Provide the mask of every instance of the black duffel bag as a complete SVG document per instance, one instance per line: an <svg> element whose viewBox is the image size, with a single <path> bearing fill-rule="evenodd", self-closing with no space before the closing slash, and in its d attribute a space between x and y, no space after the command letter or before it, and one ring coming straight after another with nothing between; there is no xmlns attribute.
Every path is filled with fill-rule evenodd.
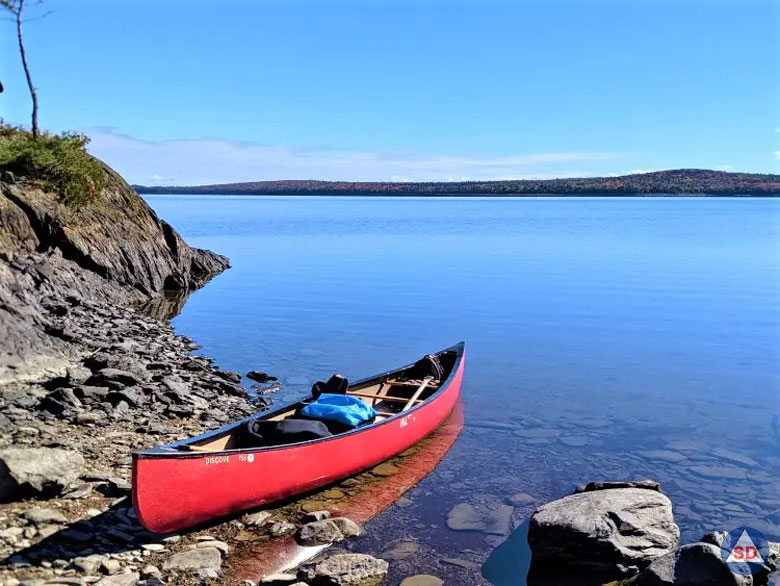
<svg viewBox="0 0 780 586"><path fill-rule="evenodd" d="M249 420L244 427L244 439L242 447L257 447L290 444L328 437L332 435L325 424L321 421L289 417L279 421L273 421L258 419Z"/></svg>

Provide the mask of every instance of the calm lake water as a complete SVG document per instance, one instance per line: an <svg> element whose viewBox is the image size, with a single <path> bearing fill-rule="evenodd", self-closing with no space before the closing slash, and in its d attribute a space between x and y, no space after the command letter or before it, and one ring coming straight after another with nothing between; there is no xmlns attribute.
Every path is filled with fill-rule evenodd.
<svg viewBox="0 0 780 586"><path fill-rule="evenodd" d="M522 538L498 535L448 530L446 515L457 503L471 503L481 511L492 510L511 496L525 492L535 500L514 508L513 527L520 526L537 504L569 494L577 484L593 480L655 478L672 500L684 540L694 540L710 529L748 525L780 539L780 444L778 426L780 334L780 200L711 198L311 198L299 197L147 196L147 201L191 243L229 256L234 267L191 296L174 324L178 332L194 338L221 367L242 372L261 369L279 377L284 389L273 397L285 401L308 395L311 383L338 371L354 379L399 365L463 339L467 341L463 433L441 464L400 502L370 522L366 535L350 545L359 551L389 552L394 581L417 571L447 577L447 584L523 584ZM398 544L411 544L412 554L398 554Z"/></svg>

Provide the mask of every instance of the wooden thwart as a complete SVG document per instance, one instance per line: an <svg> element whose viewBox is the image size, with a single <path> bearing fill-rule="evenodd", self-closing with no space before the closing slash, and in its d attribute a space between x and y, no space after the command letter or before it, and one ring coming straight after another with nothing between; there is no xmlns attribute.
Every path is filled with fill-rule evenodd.
<svg viewBox="0 0 780 586"><path fill-rule="evenodd" d="M378 401L388 401L401 402L405 403L409 400L408 398L391 396L383 395L375 395L367 393L353 392L348 392L348 395L353 396L370 399L375 399ZM418 399L417 402L422 402L422 399Z"/></svg>
<svg viewBox="0 0 780 586"><path fill-rule="evenodd" d="M415 403L428 385L434 380L433 377L426 377L412 396L408 401L402 410L403 412L411 408Z"/></svg>

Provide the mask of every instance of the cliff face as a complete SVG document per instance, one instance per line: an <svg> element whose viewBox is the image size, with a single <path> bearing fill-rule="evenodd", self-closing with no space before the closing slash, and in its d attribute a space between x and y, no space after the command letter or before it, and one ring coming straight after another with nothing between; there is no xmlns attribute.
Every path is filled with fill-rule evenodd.
<svg viewBox="0 0 780 586"><path fill-rule="evenodd" d="M86 349L70 343L67 333L51 324L59 323L68 306L85 301L110 302L125 305L145 302L167 290L187 291L198 287L229 266L227 258L210 252L189 247L172 227L161 219L115 172L106 167L106 186L98 202L78 210L62 204L57 194L44 191L35 184L6 175L0 182L0 383L39 376L63 368L68 360Z"/></svg>

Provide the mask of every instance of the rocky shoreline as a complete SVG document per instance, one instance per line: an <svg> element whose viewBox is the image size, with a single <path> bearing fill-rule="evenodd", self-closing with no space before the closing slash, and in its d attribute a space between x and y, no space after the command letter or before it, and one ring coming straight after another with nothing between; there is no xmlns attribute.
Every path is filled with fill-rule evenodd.
<svg viewBox="0 0 780 586"><path fill-rule="evenodd" d="M241 375L212 366L208 359L190 354L196 347L190 339L175 335L170 326L126 308L89 302L74 303L55 309L61 327L68 329L72 341L88 339L93 352L68 367L64 376L37 381L4 384L0 413L0 497L7 502L0 505L0 582L3 586L95 583L104 586L210 583L227 584L223 566L236 544L293 536L301 546L326 545L361 534L361 527L352 521L319 509L322 502L292 510L261 511L176 535L151 534L139 524L129 498L132 451L196 434L265 408L265 398L252 399L240 385ZM342 554L323 566L323 560L304 569L315 583L321 574L381 574L385 562L357 554ZM274 576L270 583L285 583L290 576Z"/></svg>
<svg viewBox="0 0 780 586"><path fill-rule="evenodd" d="M114 586L209 583L237 583L226 575L226 560L234 547L259 541L292 539L303 547L314 548L361 534L361 528L351 520L321 510L321 504L258 512L175 535L152 534L138 523L130 498L132 451L196 434L266 408L266 399L246 393L240 374L219 369L207 358L190 353L198 347L188 338L176 335L166 321L172 305L180 307L189 292L230 266L226 257L189 247L117 174L106 166L106 187L98 202L80 210L67 207L55 193L46 192L39 183L0 172L0 586L56 584ZM310 584L339 583L371 584L384 579L387 563L367 555L344 553L300 568ZM269 583L290 583L290 575L274 577Z"/></svg>

